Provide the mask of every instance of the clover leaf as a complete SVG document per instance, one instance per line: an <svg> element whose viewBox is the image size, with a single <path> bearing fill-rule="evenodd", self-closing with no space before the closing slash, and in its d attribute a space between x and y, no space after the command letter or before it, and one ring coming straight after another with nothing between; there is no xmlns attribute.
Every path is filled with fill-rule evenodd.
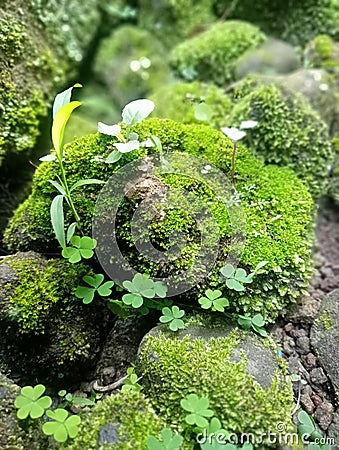
<svg viewBox="0 0 339 450"><path fill-rule="evenodd" d="M248 316L244 316L240 315L238 317L238 324L243 328L246 330L252 329L259 334L264 337L267 337L267 333L265 329L263 328L265 324L265 322L262 315L261 314L257 314L252 318Z"/></svg>
<svg viewBox="0 0 339 450"><path fill-rule="evenodd" d="M159 439L153 436L148 436L147 441L147 450L179 450L183 442L183 437L177 434L174 434L170 428L164 428L161 432L161 438Z"/></svg>
<svg viewBox="0 0 339 450"><path fill-rule="evenodd" d="M144 298L152 299L156 296L163 298L166 296L167 290L167 286L160 282L159 281L155 282L143 274L138 273L134 276L132 281L127 280L123 282L123 287L130 293L123 295L122 299L123 303L134 308L140 308L144 302Z"/></svg>
<svg viewBox="0 0 339 450"><path fill-rule="evenodd" d="M136 391L138 392L142 390L142 386L137 382L142 378L140 378L135 374L134 369L135 368L131 367L127 369L128 378L124 379L124 384L121 389L123 392Z"/></svg>
<svg viewBox="0 0 339 450"><path fill-rule="evenodd" d="M253 276L247 274L245 270L241 268L235 269L232 264L226 264L220 271L222 275L226 278L226 286L230 289L240 292L246 290L242 283L251 283Z"/></svg>
<svg viewBox="0 0 339 450"><path fill-rule="evenodd" d="M212 436L211 443L209 438L207 442L201 443L201 450L223 450L228 447L224 447L229 436L229 432L223 429L220 420L215 417L213 417L206 428L206 432L207 436ZM216 436L218 436L218 440L216 440Z"/></svg>
<svg viewBox="0 0 339 450"><path fill-rule="evenodd" d="M69 416L69 413L64 409L59 408L54 411L50 410L49 409L46 413L47 416L53 420L49 421L43 424L42 431L47 435L52 435L57 442L61 443L66 442L68 438L74 438L78 434L79 428L78 428L81 422L81 418L76 415Z"/></svg>
<svg viewBox="0 0 339 450"><path fill-rule="evenodd" d="M90 259L94 254L93 250L96 246L97 243L96 240L91 238L87 236L82 237L78 236L73 236L70 241L72 247L65 247L62 252L62 256L66 259L68 259L70 263L75 263L80 262L82 258L86 259Z"/></svg>
<svg viewBox="0 0 339 450"><path fill-rule="evenodd" d="M168 323L171 331L177 331L177 330L185 328L185 324L184 323L181 319L185 314L185 310L180 310L178 306L173 306L170 308L165 306L162 310L163 315L160 318L160 322L163 323Z"/></svg>
<svg viewBox="0 0 339 450"><path fill-rule="evenodd" d="M103 284L104 278L104 274L95 274L93 277L88 275L83 277L83 280L91 287L83 286L78 286L75 291L75 297L82 299L84 304L88 304L92 302L95 296L95 293L97 293L102 297L106 297L110 296L112 292L111 288L113 287L114 283L113 281L108 281Z"/></svg>
<svg viewBox="0 0 339 450"><path fill-rule="evenodd" d="M212 311L215 311L224 312L225 308L225 307L229 306L229 302L226 298L222 297L222 292L219 290L215 290L207 289L205 292L206 297L202 297L198 300L200 304L203 309L212 309Z"/></svg>
<svg viewBox="0 0 339 450"><path fill-rule="evenodd" d="M200 397L195 394L190 394L181 400L181 407L189 413L185 418L186 423L190 425L196 425L201 428L207 428L209 421L205 418L214 416L214 412L209 408L209 402L208 398L204 397Z"/></svg>
<svg viewBox="0 0 339 450"><path fill-rule="evenodd" d="M18 407L17 416L20 419L25 419L29 416L33 419L35 419L43 416L45 410L51 406L52 402L51 398L48 396L42 396L46 389L43 385L39 384L34 387L30 386L26 386L22 388L19 396L15 400L14 404L17 409Z"/></svg>

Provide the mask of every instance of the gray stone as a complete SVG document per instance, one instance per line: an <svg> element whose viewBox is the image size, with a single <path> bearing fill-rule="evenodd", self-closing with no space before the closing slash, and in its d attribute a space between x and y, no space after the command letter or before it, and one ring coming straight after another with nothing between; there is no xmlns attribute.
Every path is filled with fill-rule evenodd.
<svg viewBox="0 0 339 450"><path fill-rule="evenodd" d="M313 384L320 385L327 383L328 379L324 372L322 368L314 368L310 373L310 378Z"/></svg>
<svg viewBox="0 0 339 450"><path fill-rule="evenodd" d="M101 446L105 444L115 444L119 443L119 432L120 424L116 423L110 423L106 424L100 429L98 439L98 445Z"/></svg>
<svg viewBox="0 0 339 450"><path fill-rule="evenodd" d="M331 381L335 390L339 391L339 362L338 353L339 331L339 288L326 296L323 302L317 319L311 329L311 344L317 356L321 366L323 367Z"/></svg>
<svg viewBox="0 0 339 450"><path fill-rule="evenodd" d="M332 404L327 401L324 401L316 410L314 417L317 422L321 428L325 431L327 430L332 422L333 418L334 408Z"/></svg>
<svg viewBox="0 0 339 450"><path fill-rule="evenodd" d="M294 47L287 43L270 37L266 42L262 44L259 48L247 51L237 62L236 73L238 79L254 73L269 75L284 74L289 73L301 67L301 60Z"/></svg>
<svg viewBox="0 0 339 450"><path fill-rule="evenodd" d="M329 428L328 431L328 436L334 440L338 447L339 447L339 411L336 411L334 414L332 423Z"/></svg>
<svg viewBox="0 0 339 450"><path fill-rule="evenodd" d="M296 349L299 354L304 355L308 354L310 351L310 341L308 337L306 336L302 336L296 339Z"/></svg>

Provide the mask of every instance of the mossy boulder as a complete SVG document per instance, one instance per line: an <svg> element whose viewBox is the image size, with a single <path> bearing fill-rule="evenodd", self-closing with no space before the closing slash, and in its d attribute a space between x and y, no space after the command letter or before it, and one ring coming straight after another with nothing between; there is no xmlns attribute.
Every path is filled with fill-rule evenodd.
<svg viewBox="0 0 339 450"><path fill-rule="evenodd" d="M18 420L16 414L17 410L14 405L15 398L20 394L20 387L15 384L0 372L0 449L7 450L30 450L34 449L41 450L46 450L50 448L47 437L42 432L37 421L28 425L28 424Z"/></svg>
<svg viewBox="0 0 339 450"><path fill-rule="evenodd" d="M100 349L100 345L107 329L105 315L108 311L99 305L88 307L74 296L74 290L81 282L83 276L91 272L89 268L82 264L74 266L63 260L48 260L32 251L7 257L0 262L0 321L1 343L0 350L1 358L8 368L25 377L45 377L50 378L63 376L69 380L78 379L82 371L89 369ZM78 369L74 371L75 363Z"/></svg>
<svg viewBox="0 0 339 450"><path fill-rule="evenodd" d="M216 0L215 5L216 11L219 16L228 11L227 18L247 20L257 25L266 33L282 39L295 45L303 45L320 34L326 33L335 38L339 36L339 4L338 0L300 0L296 2L295 0L261 0L254 3L252 0L243 0L234 6L231 0Z"/></svg>
<svg viewBox="0 0 339 450"><path fill-rule="evenodd" d="M307 45L304 51L304 56L305 64L313 68L324 68L330 71L336 71L339 67L339 43L334 41L330 36L324 34L316 37L310 42Z"/></svg>
<svg viewBox="0 0 339 450"><path fill-rule="evenodd" d="M67 444L60 445L60 450L111 450L124 450L128 449L143 450L146 448L147 437L151 435L157 436L162 428L162 422L156 415L149 402L142 393L132 391L130 392L120 392L105 398L96 405L83 419L77 437L72 441Z"/></svg>
<svg viewBox="0 0 339 450"><path fill-rule="evenodd" d="M110 36L101 41L94 63L94 72L98 80L105 85L106 91L115 105L121 108L130 101L138 98L147 97L148 93L153 90L166 83L169 78L169 69L166 60L166 53L161 43L150 32L131 25L127 25L121 27Z"/></svg>
<svg viewBox="0 0 339 450"><path fill-rule="evenodd" d="M213 0L200 0L199 2L192 0L139 0L139 26L148 30L154 35L164 42L167 47L171 47L183 39L196 32L201 27L203 27L215 21L215 17L213 9Z"/></svg>
<svg viewBox="0 0 339 450"><path fill-rule="evenodd" d="M244 141L253 150L254 154L263 160L267 164L275 164L293 169L297 174L307 185L313 197L317 198L326 193L329 180L329 167L333 164L334 152L329 135L329 131L327 126L301 95L276 84L262 85L250 79L245 80L236 92L236 102L228 118L228 126L239 126L243 120L253 120L258 122L257 126L248 132Z"/></svg>
<svg viewBox="0 0 339 450"><path fill-rule="evenodd" d="M222 428L232 433L240 434L246 432L259 437L265 430L274 429L278 422L285 423L287 432L292 427L290 415L293 408L293 395L291 385L285 378L286 370L283 360L279 358L274 344L270 341L263 341L252 333L244 332L230 326L223 327L217 326L188 325L186 329L173 334L166 325L157 327L146 336L141 344L139 351L138 375L142 377L142 382L146 394L150 399L157 413L186 436L190 437L185 420L186 413L180 405L180 401L189 394L207 397L210 402L210 407L222 424ZM259 449L270 447L265 441Z"/></svg>
<svg viewBox="0 0 339 450"><path fill-rule="evenodd" d="M0 164L7 154L6 161L14 167L25 158L35 145L39 131L39 124L42 118L46 116L50 101L69 78L75 75L76 69L83 60L101 21L101 1L91 0L85 3L78 0L47 1L39 0L30 0L26 2L19 0L0 0L0 103L1 107L0 128Z"/></svg>
<svg viewBox="0 0 339 450"><path fill-rule="evenodd" d="M205 31L183 42L175 47L171 52L170 63L176 75L189 81L196 80L213 83L219 86L224 86L235 79L235 70L237 61L247 50L255 48L264 42L266 38L259 28L249 23L240 21L227 21L223 23L217 23Z"/></svg>
<svg viewBox="0 0 339 450"><path fill-rule="evenodd" d="M279 312L303 291L307 285L311 266L310 254L313 240L313 202L305 186L290 170L272 166L266 167L245 148L239 144L235 169L235 182L246 220L246 244L239 265L248 271L253 270L260 261L269 261L264 274L257 276L242 294L227 290L232 310L251 313L262 312L266 319L273 320ZM201 230L183 205L179 210L164 207L164 212L153 221L148 231L156 248L163 252L172 248L171 237L174 232L185 232L187 240L179 255L164 267L150 260L136 249L130 225L134 211L141 199L137 191L122 202L117 219L117 240L126 260L140 271L156 277L175 276L179 281L186 278L186 273L198 256L201 246ZM55 195L54 188L48 181L57 177L59 169L55 162L41 164L36 172L31 196L18 208L6 232L6 244L12 249L40 249L56 251L57 246L50 223L50 204ZM204 125L186 125L169 120L149 119L134 128L142 140L152 135L158 136L165 151L180 152L202 158L220 169L226 176L230 176L231 159L233 148L233 143L220 132ZM165 188L184 190L190 197L203 199L209 206L212 216L218 225L220 243L212 273L206 273L206 280L184 295L183 301L197 303L197 296L207 287L220 286L219 268L224 265L231 245L232 229L227 208L222 200L199 178L203 175L198 170L197 177L190 178L180 174L162 174L151 179ZM70 183L85 178L95 178L106 180L114 173L131 161L155 152L155 148L146 148L126 154L114 165L103 164L103 157L109 153L114 139L104 135L97 134L85 137L67 145L65 167ZM96 185L85 187L75 195L74 201L81 217L84 233L91 233L93 210L101 188ZM74 221L71 214L66 211L66 224Z"/></svg>
<svg viewBox="0 0 339 450"><path fill-rule="evenodd" d="M205 103L209 106L210 116L209 125L218 128L222 127L225 123L225 116L230 112L231 106L231 101L224 91L216 86L198 82L178 82L178 83L166 85L157 90L149 97L157 105L153 115L160 118L166 118L185 123L199 123L195 116L195 108L201 103Z"/></svg>

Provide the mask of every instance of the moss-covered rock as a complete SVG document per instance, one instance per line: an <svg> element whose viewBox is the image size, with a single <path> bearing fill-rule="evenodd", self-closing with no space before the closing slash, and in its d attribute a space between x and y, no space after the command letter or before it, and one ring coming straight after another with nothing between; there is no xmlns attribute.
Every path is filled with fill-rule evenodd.
<svg viewBox="0 0 339 450"><path fill-rule="evenodd" d="M7 450L30 450L34 449L39 450L45 450L49 449L48 438L41 432L39 425L39 421L29 425L28 424L18 420L16 414L17 411L14 405L15 398L20 394L20 388L2 374L0 372L0 449Z"/></svg>
<svg viewBox="0 0 339 450"><path fill-rule="evenodd" d="M47 260L34 252L27 252L7 257L0 262L0 321L1 343L0 350L1 358L10 370L14 370L28 378L36 376L53 377L62 375L73 380L80 376L81 370L74 372L74 363L80 367L89 369L100 349L100 343L105 334L105 311L100 305L86 307L81 301L74 296L74 290L81 282L83 276L91 272L89 268L82 264L74 266L63 260ZM27 372L27 364L31 368Z"/></svg>
<svg viewBox="0 0 339 450"><path fill-rule="evenodd" d="M310 42L307 45L304 51L304 56L305 64L310 67L317 68L325 68L330 71L335 70L339 67L339 43L334 41L330 36L326 35L319 35Z"/></svg>
<svg viewBox="0 0 339 450"><path fill-rule="evenodd" d="M29 151L34 147L39 131L39 123L47 113L47 106L66 80L75 75L76 68L84 58L101 21L101 1L91 0L85 3L78 0L47 0L30 0L26 2L19 0L8 1L0 0L0 104L1 108L0 123L0 163L6 155L13 160L11 166L16 167L21 158L27 158Z"/></svg>
<svg viewBox="0 0 339 450"><path fill-rule="evenodd" d="M293 408L293 395L291 385L284 378L286 367L281 359L279 368L277 351L273 343L269 341L264 343L252 333L245 333L231 327L190 326L176 334L169 331L167 326L161 326L154 329L145 337L139 350L139 363L137 367L138 374L142 376L142 384L156 411L166 422L185 434L186 439L190 437L185 420L187 413L180 407L180 401L189 394L207 397L210 401L210 407L222 424L222 428L238 435L245 432L260 436L265 430L274 429L278 422L285 423L287 432L291 427L290 415ZM266 442L260 445L260 449L269 447Z"/></svg>
<svg viewBox="0 0 339 450"><path fill-rule="evenodd" d="M139 98L146 97L150 91L156 89L167 82L169 77L169 72L168 65L166 61L166 54L162 45L150 32L133 26L126 25L122 27L101 42L94 65L94 71L97 79L104 83L108 94L116 105L121 108L130 101Z"/></svg>
<svg viewBox="0 0 339 450"><path fill-rule="evenodd" d="M296 2L295 0L261 0L254 3L252 0L243 0L234 6L231 0L215 0L216 14L221 15L228 10L227 18L231 18L247 20L259 26L267 33L283 39L295 45L302 45L314 38L319 34L326 33L334 37L338 37L339 33L339 4L338 0L300 0Z"/></svg>
<svg viewBox="0 0 339 450"><path fill-rule="evenodd" d="M335 148L336 152L336 155L332 170L332 175L330 180L330 184L329 193L330 195L339 206L339 137L338 137L333 140L333 144Z"/></svg>
<svg viewBox="0 0 339 450"><path fill-rule="evenodd" d="M72 441L67 444L60 445L60 450L124 450L128 449L143 450L146 448L147 437L150 435L157 435L162 428L162 422L156 415L148 400L140 393L132 391L130 392L120 392L115 395L107 397L98 403L83 419L77 437Z"/></svg>
<svg viewBox="0 0 339 450"><path fill-rule="evenodd" d="M139 27L148 29L153 35L155 35L166 44L166 46L171 47L194 32L198 29L207 25L214 21L215 17L213 9L213 0L202 0L198 1L190 0L139 0Z"/></svg>
<svg viewBox="0 0 339 450"><path fill-rule="evenodd" d="M228 96L219 88L213 85L197 82L178 82L178 83L166 85L156 91L148 97L156 104L154 115L160 118L166 118L185 123L199 123L195 116L195 107L202 102L206 103L209 107L210 113L209 125L218 128L222 127L225 123L225 116L230 112L231 106L231 102Z"/></svg>
<svg viewBox="0 0 339 450"><path fill-rule="evenodd" d="M238 59L243 53L252 48L255 48L265 41L266 37L257 27L249 23L240 21L228 21L223 23L219 23L212 26L206 31L181 43L172 50L170 63L175 73L180 77L189 81L196 80L214 83L215 85L223 86L235 79L235 66Z"/></svg>
<svg viewBox="0 0 339 450"><path fill-rule="evenodd" d="M239 126L243 120L253 120L258 121L258 126L249 131L245 140L255 154L268 164L275 164L293 169L307 185L313 196L317 198L326 192L328 186L329 166L333 164L334 154L333 147L330 140L328 128L309 104L301 95L274 84L264 85L250 79L246 79L236 93L237 101L228 118L229 126Z"/></svg>
<svg viewBox="0 0 339 450"><path fill-rule="evenodd" d="M251 272L260 261L269 261L264 274L255 278L254 282L243 293L227 292L232 309L250 313L261 311L266 318L274 319L280 310L300 294L307 285L311 261L310 254L313 239L312 228L312 215L313 203L306 187L291 171L274 166L266 167L244 147L239 146L235 169L236 186L246 218L247 235L246 245L239 265ZM171 246L171 237L174 230L187 233L187 242L178 257L165 267L151 261L136 249L129 224L140 199L136 191L135 197L129 196L121 205L117 219L117 239L126 259L141 272L161 277L174 275L179 280L186 277L186 272L199 253L201 246L201 230L183 205L182 209L165 209L164 214L152 222L149 231L153 243L160 251L167 251ZM48 180L57 178L58 167L55 162L41 164L36 172L31 196L18 208L6 232L6 243L12 249L41 249L55 251L57 247L50 222L49 211L55 192ZM233 144L220 132L204 125L186 125L167 120L149 119L133 129L144 139L151 135L159 136L165 151L182 152L203 158L220 169L229 177ZM108 136L96 134L85 137L67 145L65 167L70 184L82 178L96 178L106 180L129 161L156 151L154 148L144 149L125 154L114 166L102 163L102 157L108 153L114 140ZM226 206L202 181L180 175L162 174L158 182L173 189L185 190L192 197L196 196L206 202L219 228L220 245L216 257L217 262L206 280L182 300L197 302L196 295L207 287L219 286L219 268L224 264L231 245L232 228ZM93 209L101 187L92 185L78 192L74 200L82 219L84 233L91 233ZM71 214L66 213L66 223L74 222Z"/></svg>

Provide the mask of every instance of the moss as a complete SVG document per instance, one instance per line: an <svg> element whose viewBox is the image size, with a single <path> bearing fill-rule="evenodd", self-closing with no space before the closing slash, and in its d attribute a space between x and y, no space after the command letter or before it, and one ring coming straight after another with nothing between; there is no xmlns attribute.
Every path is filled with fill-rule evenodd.
<svg viewBox="0 0 339 450"><path fill-rule="evenodd" d="M228 118L228 123L233 126L239 126L242 120L253 120L258 121L258 126L249 132L244 142L248 144L255 154L268 164L275 164L293 169L306 184L313 195L316 199L327 191L329 176L329 166L333 163L334 153L329 136L328 127L312 109L302 96L272 84L265 86L253 84L249 78L237 92L237 101Z"/></svg>
<svg viewBox="0 0 339 450"><path fill-rule="evenodd" d="M291 428L291 422L290 415L293 408L293 397L291 385L284 381L284 376L278 369L270 386L263 388L247 371L247 361L243 353L236 362L233 352L242 339L242 333L235 329L226 337L211 337L207 339L197 336L186 335L181 337L171 336L166 337L161 331L155 336L150 334L143 343L139 352L139 371L145 391L150 398L157 413L161 416L170 424L181 432L186 429L185 438L190 437L185 420L186 413L180 406L181 399L192 393L207 397L210 401L210 407L222 423L222 428L236 434L251 433L258 438L266 430L274 430L277 423L282 422L286 424L287 430ZM269 447L265 441L260 449Z"/></svg>
<svg viewBox="0 0 339 450"><path fill-rule="evenodd" d="M234 8L230 8L232 1L217 0L215 3L218 15L221 15L228 7L230 12L227 18L233 18L247 20L261 27L266 33L283 39L295 45L303 45L320 34L326 33L335 38L339 37L339 4L338 0L300 0L297 2L294 0L287 0L283 2L280 0L261 0L255 3L251 0L243 0L237 3Z"/></svg>
<svg viewBox="0 0 339 450"><path fill-rule="evenodd" d="M141 0L139 3L139 27L147 29L157 36L161 40L169 47L179 42L184 38L195 32L199 27L203 27L209 24L215 20L213 9L213 0L200 0L199 2L192 0L165 0L161 1L153 0Z"/></svg>
<svg viewBox="0 0 339 450"><path fill-rule="evenodd" d="M171 65L178 76L188 80L198 80L213 83L220 86L224 86L231 81L235 79L235 66L238 59L244 52L250 49L258 47L266 39L264 34L255 26L246 22L236 21L228 21L214 25L206 31L194 37L183 42L173 49L171 55Z"/></svg>
<svg viewBox="0 0 339 450"><path fill-rule="evenodd" d="M156 415L149 403L143 394L132 391L125 393L121 392L106 398L101 401L84 417L79 429L77 437L71 442L60 446L60 450L96 450L100 447L100 450L124 450L128 449L145 450L147 438L150 434L157 436L162 427L160 419Z"/></svg>
<svg viewBox="0 0 339 450"><path fill-rule="evenodd" d="M236 164L236 183L246 218L247 239L240 266L250 271L261 261L267 260L266 273L257 277L244 293L227 292L232 310L251 313L260 312L272 321L279 311L301 294L307 285L311 266L310 252L313 239L312 211L313 203L306 188L291 171L273 166L265 167L263 163L254 158L244 147L239 146ZM165 185L188 192L185 202L179 209L165 209L165 216L152 222L149 232L156 247L162 250L170 248L170 236L175 229L185 231L188 240L180 255L164 269L156 263L150 261L136 250L130 228L130 221L138 199L125 200L121 206L117 219L117 236L125 257L139 270L157 276L163 276L163 270L169 275L185 278L187 270L201 248L201 232L190 215L196 198L201 198L206 202L219 227L220 245L215 266L207 281L185 296L182 300L196 302L196 296L208 286L214 287L219 285L219 269L224 263L230 247L232 232L228 213L224 204L207 185L189 177L171 174L159 177ZM42 163L35 174L31 196L18 208L5 234L5 240L10 249L41 249L55 251L56 245L50 223L49 210L52 199L55 195L54 188L47 180L56 178L58 167L56 163ZM165 150L176 152L184 152L203 158L218 167L229 177L233 144L220 132L204 125L185 125L168 120L150 119L135 128L142 139L154 134L159 137ZM128 162L147 154L145 149L125 154L117 164L105 165L94 157L109 153L112 141L109 137L97 134L78 139L66 146L66 159L65 166L70 183L83 178L97 178L104 180ZM85 233L91 233L94 205L101 188L97 186L88 186L77 192L75 202L81 215ZM66 224L74 220L66 213Z"/></svg>
<svg viewBox="0 0 339 450"><path fill-rule="evenodd" d="M332 72L336 73L336 70L339 66L339 44L334 41L330 36L326 35L319 35L308 44L305 49L304 54L305 62L308 66L318 68L324 68Z"/></svg>
<svg viewBox="0 0 339 450"><path fill-rule="evenodd" d="M23 25L13 17L8 17L7 20L2 20L0 23L0 34L1 48L4 55L7 59L7 63L12 66L16 61L23 53L25 47L24 42L26 37Z"/></svg>
<svg viewBox="0 0 339 450"><path fill-rule="evenodd" d="M110 95L112 100L121 108L128 102L137 98L147 97L150 91L156 89L167 82L169 77L169 72L165 50L160 42L155 39L154 35L147 31L131 26L126 26L121 27L115 32L101 42L94 64L94 71L98 80L105 84L106 92Z"/></svg>
<svg viewBox="0 0 339 450"><path fill-rule="evenodd" d="M214 127L219 128L224 125L225 116L229 113L231 106L231 101L223 91L215 86L197 82L188 83L184 82L177 83L163 86L152 94L149 98L155 102L156 106L154 115L160 118L166 118L185 123L200 123L195 117L195 106L202 102L206 103L210 107L211 113L209 124Z"/></svg>
<svg viewBox="0 0 339 450"><path fill-rule="evenodd" d="M329 330L333 327L333 325L330 313L329 311L325 309L322 313L320 318L319 319L320 323L323 325L324 329L328 331Z"/></svg>
<svg viewBox="0 0 339 450"><path fill-rule="evenodd" d="M333 166L332 175L330 181L329 195L339 204L339 137L336 137L333 141L333 143L336 153L335 161Z"/></svg>

